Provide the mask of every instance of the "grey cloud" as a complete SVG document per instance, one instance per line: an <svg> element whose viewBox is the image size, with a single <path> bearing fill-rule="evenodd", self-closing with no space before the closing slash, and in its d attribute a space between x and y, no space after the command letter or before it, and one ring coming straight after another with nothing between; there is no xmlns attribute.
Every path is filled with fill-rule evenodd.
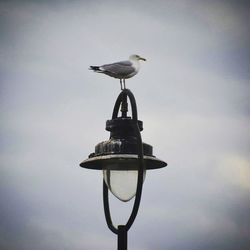
<svg viewBox="0 0 250 250"><path fill-rule="evenodd" d="M245 31L249 5L244 2L226 1L153 1L124 2L106 1L1 1L1 43L0 47L1 97L1 168L0 173L1 207L0 246L5 250L26 249L94 249L116 249L116 236L109 231L105 223L102 204L102 172L81 169L78 164L91 153L97 143L108 138L109 134L105 130L105 120L110 119L113 106L119 91L119 81L87 71L90 64L126 59L132 53L141 54L148 59L137 76L127 81L127 85L134 93L138 103L139 118L144 121L143 141L154 145L154 154L170 163L166 169L148 172L144 186L142 201L138 216L129 233L129 249L138 250L160 249L201 249L208 250L235 249L239 244L242 249L249 249L249 227L249 189L247 185L249 157L249 91L247 66L249 46L246 42L249 38ZM126 220L131 208L112 199L114 220Z"/></svg>

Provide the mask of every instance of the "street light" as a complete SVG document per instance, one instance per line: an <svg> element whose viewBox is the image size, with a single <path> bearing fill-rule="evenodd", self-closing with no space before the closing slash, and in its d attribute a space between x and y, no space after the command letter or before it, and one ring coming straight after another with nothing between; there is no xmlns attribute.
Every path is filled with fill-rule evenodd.
<svg viewBox="0 0 250 250"><path fill-rule="evenodd" d="M127 250L127 233L134 221L138 211L141 197L143 183L146 174L146 170L161 168L167 166L167 163L153 156L153 149L151 145L142 142L141 135L140 133L143 129L143 123L137 117L137 110L136 103L133 93L128 89L123 89L116 101L113 111L112 119L106 122L106 130L110 132L110 139L106 141L98 143L95 148L95 152L90 154L89 157L80 164L81 167L91 169L103 170L103 199L105 216L108 227L114 233L118 235L118 250ZM119 225L117 228L113 225L110 213L109 205L108 190L121 201L126 202L135 197L132 211L130 217L125 225ZM131 100L130 101L132 113L132 117L127 116L128 108L128 104L127 99ZM118 113L121 106L121 116L118 118Z"/></svg>

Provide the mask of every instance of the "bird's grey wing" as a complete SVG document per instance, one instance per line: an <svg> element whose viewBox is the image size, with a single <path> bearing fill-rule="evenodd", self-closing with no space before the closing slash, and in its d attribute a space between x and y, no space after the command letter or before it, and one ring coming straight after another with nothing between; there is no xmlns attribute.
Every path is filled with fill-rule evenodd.
<svg viewBox="0 0 250 250"><path fill-rule="evenodd" d="M101 66L101 68L104 72L105 73L111 76L119 78L122 78L134 72L135 70L135 69L130 61L122 61L120 62L119 62L111 64L106 64Z"/></svg>

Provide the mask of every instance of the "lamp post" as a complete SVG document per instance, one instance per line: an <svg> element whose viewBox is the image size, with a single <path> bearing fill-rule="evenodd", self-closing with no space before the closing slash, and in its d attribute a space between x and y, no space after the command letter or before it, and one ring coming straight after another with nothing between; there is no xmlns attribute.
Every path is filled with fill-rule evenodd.
<svg viewBox="0 0 250 250"><path fill-rule="evenodd" d="M106 141L98 143L95 148L95 152L90 154L89 157L80 164L81 167L91 169L103 170L103 197L104 211L107 224L110 230L114 233L118 235L118 250L127 250L127 233L135 219L139 208L141 197L143 183L145 176L147 170L161 168L167 166L167 163L153 156L153 149L151 145L142 142L140 131L144 130L142 121L138 120L136 103L133 93L128 89L123 89L116 101L113 111L112 119L106 121L106 130L110 132L110 139ZM117 228L113 225L110 213L109 204L109 191L122 201L126 202L135 197L132 211L130 217L125 225L119 225ZM127 116L128 108L128 98L131 103L132 117ZM121 116L118 118L119 108L121 108Z"/></svg>

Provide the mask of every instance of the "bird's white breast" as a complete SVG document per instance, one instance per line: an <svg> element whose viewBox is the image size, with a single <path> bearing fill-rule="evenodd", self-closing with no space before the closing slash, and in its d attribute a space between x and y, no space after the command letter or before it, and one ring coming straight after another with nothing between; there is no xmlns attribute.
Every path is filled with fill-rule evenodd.
<svg viewBox="0 0 250 250"><path fill-rule="evenodd" d="M132 64L132 67L136 70L132 73L130 74L125 78L130 78L137 74L138 73L140 68L140 64L138 60L130 60Z"/></svg>

